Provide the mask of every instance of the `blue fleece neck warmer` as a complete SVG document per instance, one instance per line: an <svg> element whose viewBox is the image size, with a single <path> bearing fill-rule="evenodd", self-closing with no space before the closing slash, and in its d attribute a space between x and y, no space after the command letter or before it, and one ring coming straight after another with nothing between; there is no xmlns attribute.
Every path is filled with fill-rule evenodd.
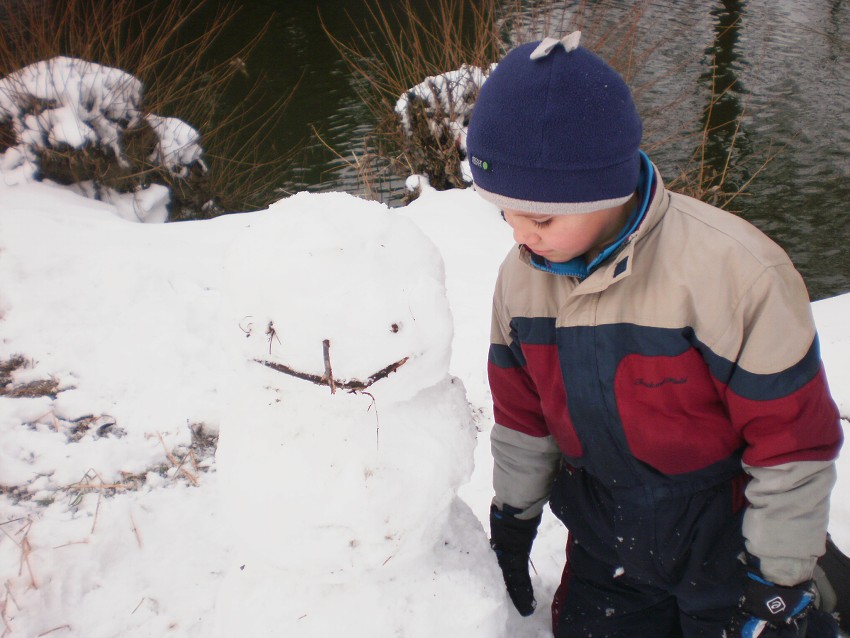
<svg viewBox="0 0 850 638"><path fill-rule="evenodd" d="M603 262L620 249L630 235L635 232L644 218L647 212L654 179L654 169L647 155L640 151L641 165L640 179L637 189L638 200L635 207L623 228L615 239L609 244L588 264L583 257L579 256L567 262L551 262L529 250L531 254L531 262L534 267L545 272L576 277L580 279L584 279Z"/></svg>
<svg viewBox="0 0 850 638"><path fill-rule="evenodd" d="M507 54L483 84L473 110L466 140L474 184L480 195L503 209L544 214L580 214L624 204L634 191L640 174L639 148L642 132L642 124L626 84L620 75L595 54L579 45L580 32L575 32L562 40L548 38L542 42L523 45Z"/></svg>

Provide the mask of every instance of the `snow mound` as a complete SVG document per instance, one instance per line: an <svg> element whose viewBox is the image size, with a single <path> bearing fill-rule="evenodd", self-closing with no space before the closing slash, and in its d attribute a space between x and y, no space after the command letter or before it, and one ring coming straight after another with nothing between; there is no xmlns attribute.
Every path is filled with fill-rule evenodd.
<svg viewBox="0 0 850 638"><path fill-rule="evenodd" d="M46 183L35 183L2 190L4 208L0 217L0 307L4 308L0 346L0 362L23 351L31 362L15 374L15 381L54 380L57 386L53 396L23 401L0 397L0 433L6 443L0 451L0 484L26 488L32 493L77 482L92 467L107 482L120 481L123 473L138 474L161 462L164 447L187 446L191 440L190 422L218 423L215 401L219 358L216 347L221 253L233 233L225 224L171 224L140 227L117 218L104 203L93 202ZM113 431L100 436L95 427L70 441L70 432L105 414L117 422Z"/></svg>

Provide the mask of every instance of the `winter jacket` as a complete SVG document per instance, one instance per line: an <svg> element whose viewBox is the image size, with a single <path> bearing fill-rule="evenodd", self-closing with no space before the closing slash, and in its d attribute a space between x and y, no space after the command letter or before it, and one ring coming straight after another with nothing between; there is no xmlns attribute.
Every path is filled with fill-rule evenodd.
<svg viewBox="0 0 850 638"><path fill-rule="evenodd" d="M531 255L524 246L515 246L502 264L495 289L489 370L496 425L491 436L494 459L495 503L524 509L520 517L528 519L541 511L561 462L583 469L611 489L650 488L660 494L666 489L695 492L749 474L743 528L747 550L760 560L765 577L788 586L810 578L817 557L824 551L829 495L835 480L834 460L843 441L838 412L828 390L805 284L783 250L745 220L688 197L665 190L657 170L644 221L619 249L584 279L541 271L530 263Z"/></svg>

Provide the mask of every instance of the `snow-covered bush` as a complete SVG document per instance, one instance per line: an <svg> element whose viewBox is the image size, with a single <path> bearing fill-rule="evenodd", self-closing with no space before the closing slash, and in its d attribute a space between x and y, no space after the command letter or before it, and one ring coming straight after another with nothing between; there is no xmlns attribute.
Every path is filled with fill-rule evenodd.
<svg viewBox="0 0 850 638"><path fill-rule="evenodd" d="M366 0L368 11L367 25L353 24L344 38L338 38L326 30L327 35L356 80L354 87L374 121L374 132L365 139L364 154L358 158L357 167L364 185L382 183L386 171L404 179L413 174L426 175L431 186L439 190L468 187L460 168L465 154L457 140L477 96L478 89L494 60L501 58L517 3L494 0L436 0L427 4L404 0L390 4Z"/></svg>
<svg viewBox="0 0 850 638"><path fill-rule="evenodd" d="M408 156L418 158L413 166L420 166L432 185L438 187L445 182L447 186L462 187L470 185L472 180L466 153L466 133L473 107L481 87L495 64L487 70L464 64L460 69L429 77L400 96L394 108L406 137L405 149Z"/></svg>
<svg viewBox="0 0 850 638"><path fill-rule="evenodd" d="M174 185L182 181L183 189L204 191L203 182L207 170L198 132L182 120L143 113L143 86L141 81L125 71L74 58L59 56L27 66L0 79L0 126L6 133L0 137L0 167L8 179L19 181L47 179L73 187L79 192L114 204L123 217L144 222L166 222L170 207L182 203L174 195ZM213 198L208 196L202 205L214 206Z"/></svg>

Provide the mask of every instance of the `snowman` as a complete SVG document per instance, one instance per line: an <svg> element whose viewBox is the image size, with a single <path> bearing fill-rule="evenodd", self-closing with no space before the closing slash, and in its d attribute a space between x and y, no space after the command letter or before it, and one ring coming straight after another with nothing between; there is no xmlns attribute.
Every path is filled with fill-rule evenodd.
<svg viewBox="0 0 850 638"><path fill-rule="evenodd" d="M223 327L227 369L217 461L231 560L216 606L218 636L407 636L461 635L492 638L503 635L508 613L500 576L492 558L483 527L456 492L470 477L476 434L462 383L448 374L453 323L445 292L442 259L434 246L413 223L379 204L341 193L315 194L300 193L251 216L225 255L226 283L223 301L230 325Z"/></svg>

